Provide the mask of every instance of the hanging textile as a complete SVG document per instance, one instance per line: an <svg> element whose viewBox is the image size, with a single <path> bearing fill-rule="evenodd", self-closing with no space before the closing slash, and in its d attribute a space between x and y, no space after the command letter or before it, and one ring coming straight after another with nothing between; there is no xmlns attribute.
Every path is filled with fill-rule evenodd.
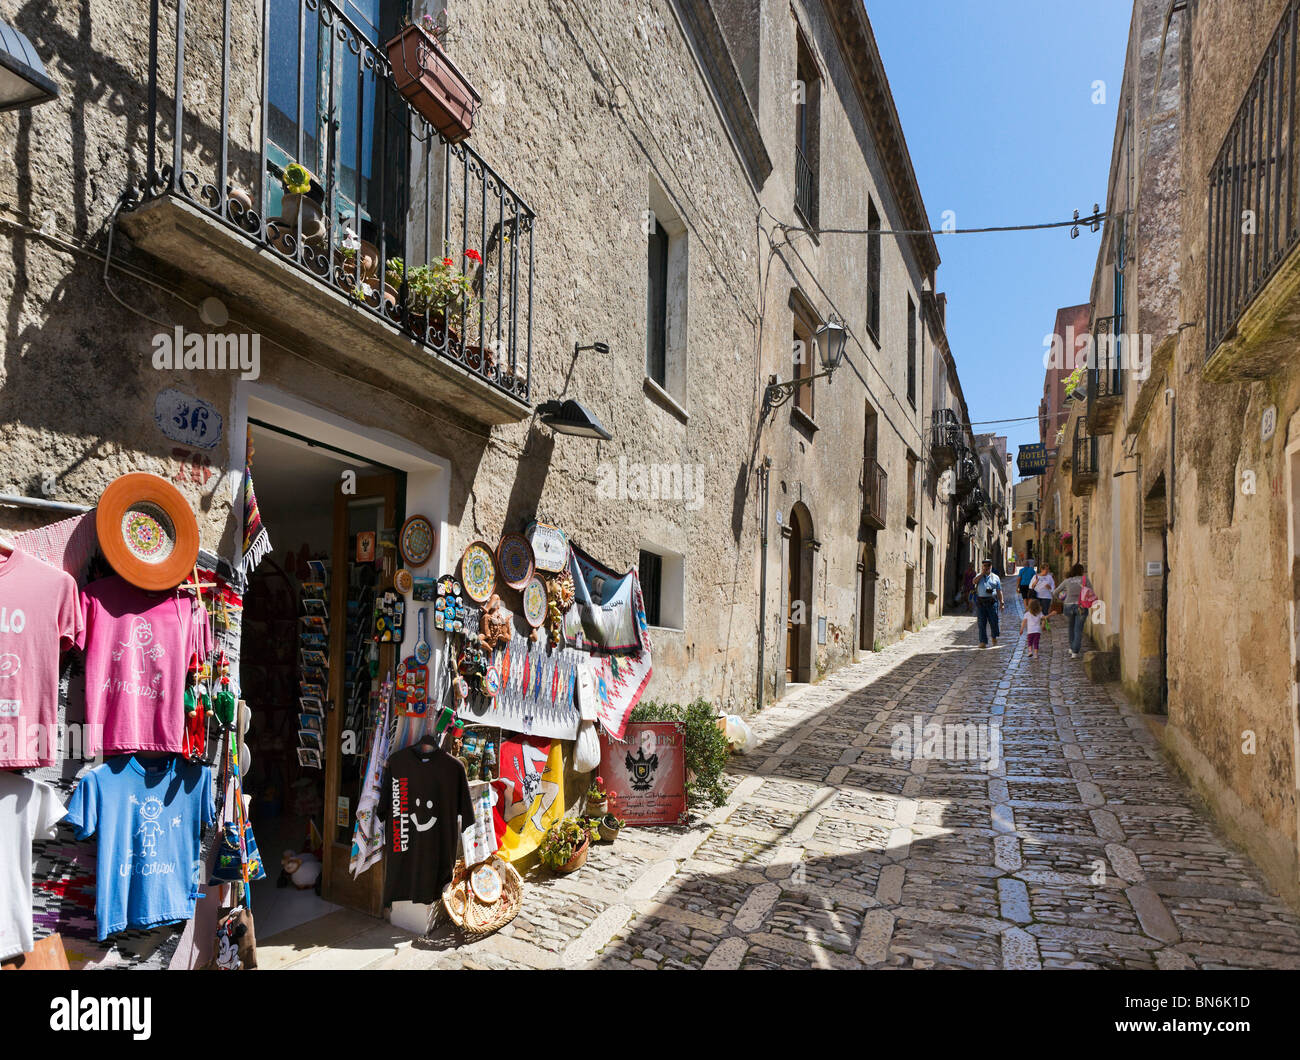
<svg viewBox="0 0 1300 1060"><path fill-rule="evenodd" d="M95 512L93 510L40 528L13 534L13 542L19 550L69 574L80 584L86 574L89 563L97 548Z"/></svg>
<svg viewBox="0 0 1300 1060"><path fill-rule="evenodd" d="M394 735L393 729L395 720L392 715L393 681L391 672L382 685L372 717L373 727L367 767L357 808L350 862L350 870L354 879L382 858L384 847L384 825L374 814L380 798L383 775Z"/></svg>
<svg viewBox="0 0 1300 1060"><path fill-rule="evenodd" d="M534 642L514 631L509 642L494 652L491 661L500 676L500 688L495 698L474 693L460 712L463 720L468 723L490 725L515 732L552 739L573 740L577 737L580 718L576 697L578 671L586 658L584 653L569 648L549 649L544 639Z"/></svg>
<svg viewBox="0 0 1300 1060"><path fill-rule="evenodd" d="M635 615L642 647L637 653L629 655L592 655L591 662L594 674L598 704L598 719L604 730L617 740L622 740L631 713L644 693L652 674L651 646L642 593L637 574L634 570L631 574Z"/></svg>
<svg viewBox="0 0 1300 1060"><path fill-rule="evenodd" d="M574 602L564 617L565 642L598 654L636 654L643 645L635 612L634 587L637 577L635 568L623 574L619 574L597 562L571 542L569 560L575 594Z"/></svg>
<svg viewBox="0 0 1300 1060"><path fill-rule="evenodd" d="M252 476L252 462L254 451L251 428L247 432L246 459L242 485L244 508L244 530L242 568L245 574L250 574L267 552L271 550L268 532L262 522L256 498Z"/></svg>
<svg viewBox="0 0 1300 1060"><path fill-rule="evenodd" d="M491 782L494 824L501 837L500 855L506 860L514 862L534 851L550 826L564 815L564 767L561 742L518 736L502 740L500 751L500 777Z"/></svg>

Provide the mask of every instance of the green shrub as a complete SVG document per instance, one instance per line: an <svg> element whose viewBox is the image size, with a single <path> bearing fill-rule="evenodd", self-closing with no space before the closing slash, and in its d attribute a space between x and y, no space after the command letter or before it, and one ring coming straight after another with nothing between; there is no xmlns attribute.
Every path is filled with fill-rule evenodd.
<svg viewBox="0 0 1300 1060"><path fill-rule="evenodd" d="M630 720L636 722L675 721L685 723L684 756L686 768L694 774L694 779L687 782L686 791L689 804L696 805L706 802L716 807L725 803L728 793L720 781L729 756L729 746L724 733L716 725L716 709L707 700L698 699L688 704L664 704L653 701L643 702L634 709Z"/></svg>

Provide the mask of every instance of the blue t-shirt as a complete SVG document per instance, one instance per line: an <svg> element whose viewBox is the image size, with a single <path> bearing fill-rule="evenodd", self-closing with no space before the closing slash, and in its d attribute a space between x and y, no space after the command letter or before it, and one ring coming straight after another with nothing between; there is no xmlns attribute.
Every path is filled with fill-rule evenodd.
<svg viewBox="0 0 1300 1060"><path fill-rule="evenodd" d="M144 762L134 756L117 756L90 771L79 783L69 804L66 820L81 840L97 833L96 913L99 941L128 927L141 928L191 919L201 883L200 846L202 827L213 823L215 815L211 769L176 756Z"/></svg>
<svg viewBox="0 0 1300 1060"><path fill-rule="evenodd" d="M1023 587L1028 587L1036 572L1036 568L1031 565L1026 565L1021 568L1019 574L1019 584Z"/></svg>
<svg viewBox="0 0 1300 1060"><path fill-rule="evenodd" d="M976 593L979 598L992 598L1001 590L1001 584L999 576L991 572L988 574L977 577L975 584Z"/></svg>

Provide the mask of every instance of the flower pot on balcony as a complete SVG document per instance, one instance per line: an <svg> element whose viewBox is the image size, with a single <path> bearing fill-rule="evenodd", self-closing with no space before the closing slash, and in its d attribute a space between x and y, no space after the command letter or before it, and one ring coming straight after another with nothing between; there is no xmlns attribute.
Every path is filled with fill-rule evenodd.
<svg viewBox="0 0 1300 1060"><path fill-rule="evenodd" d="M388 56L397 88L413 107L449 142L457 143L469 136L481 97L466 78L444 53L435 39L420 26L408 25L387 43Z"/></svg>
<svg viewBox="0 0 1300 1060"><path fill-rule="evenodd" d="M250 193L245 189L230 182L227 186L227 215L232 221L241 222L252 210L252 198Z"/></svg>
<svg viewBox="0 0 1300 1060"><path fill-rule="evenodd" d="M269 222L277 231L272 234L273 243L284 253L292 253L291 244L297 232L297 225L301 219L302 242L316 249L322 248L328 235L320 205L306 194L286 194L283 199L281 215Z"/></svg>

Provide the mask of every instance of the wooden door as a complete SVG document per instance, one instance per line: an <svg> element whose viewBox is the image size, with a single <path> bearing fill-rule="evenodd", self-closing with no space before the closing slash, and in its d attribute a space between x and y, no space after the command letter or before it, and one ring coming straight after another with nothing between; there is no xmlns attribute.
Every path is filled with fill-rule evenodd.
<svg viewBox="0 0 1300 1060"><path fill-rule="evenodd" d="M355 534L359 529L374 530L397 526L396 475L385 474L357 480L355 494L343 494L341 482L335 492L331 577L329 701L326 723L324 836L322 898L378 917L382 912L383 865L377 863L355 880L350 873L351 838L362 779L367 764L363 756L344 752L365 749L365 731L345 734L345 665L348 648L348 600L355 555ZM378 682L394 667L400 645L380 645ZM379 578L377 591L391 583L391 570ZM384 551L376 546L376 557L381 558Z"/></svg>
<svg viewBox="0 0 1300 1060"><path fill-rule="evenodd" d="M787 610L786 678L788 683L797 680L799 669L800 624L808 618L803 612L802 568L803 540L799 520L792 515L790 523L790 533L787 539Z"/></svg>

